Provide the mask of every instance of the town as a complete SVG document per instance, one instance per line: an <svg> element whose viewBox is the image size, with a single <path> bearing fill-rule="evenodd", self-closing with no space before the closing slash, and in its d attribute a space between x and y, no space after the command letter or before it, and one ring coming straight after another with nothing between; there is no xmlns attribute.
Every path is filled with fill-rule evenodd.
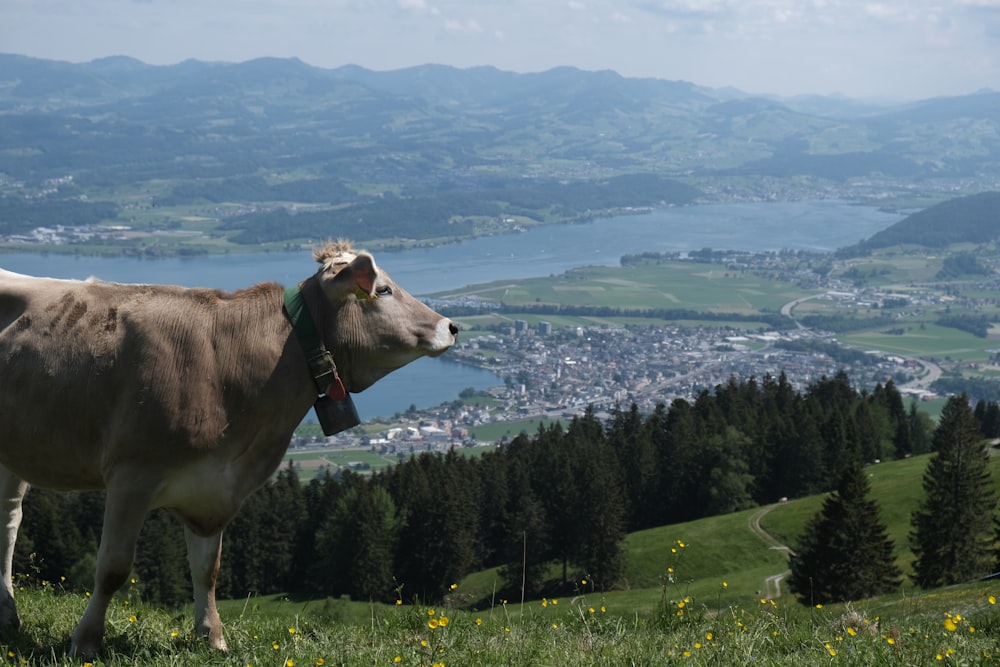
<svg viewBox="0 0 1000 667"><path fill-rule="evenodd" d="M892 380L903 394L917 400L933 397L927 387L940 373L939 367L928 361L874 352L832 356L823 350L836 346L834 335L800 328L781 332L688 326L596 326L556 329L544 322L534 327L518 320L507 331L469 332L449 353L454 360L495 371L505 382L486 391L491 400L490 407L473 406L459 399L406 417L406 424L394 424L375 434L363 434L359 428L327 439L298 436L293 442L294 450L332 448L366 449L391 461L422 452L443 452L453 448L503 445L476 438L477 428L492 424L540 419L567 422L591 406L603 422L615 409L629 410L633 403L645 414L678 398L693 400L700 392L734 380L777 378L781 373L799 391L813 382L845 370L855 386L870 387ZM370 465L354 461L348 467L366 471Z"/></svg>

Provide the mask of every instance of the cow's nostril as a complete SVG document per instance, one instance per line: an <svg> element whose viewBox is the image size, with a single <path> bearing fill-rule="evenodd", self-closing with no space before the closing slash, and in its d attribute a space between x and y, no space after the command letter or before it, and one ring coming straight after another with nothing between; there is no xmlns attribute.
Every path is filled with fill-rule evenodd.
<svg viewBox="0 0 1000 667"><path fill-rule="evenodd" d="M449 330L453 336L457 336L459 332L459 328L458 327L455 323L451 322L449 322Z"/></svg>

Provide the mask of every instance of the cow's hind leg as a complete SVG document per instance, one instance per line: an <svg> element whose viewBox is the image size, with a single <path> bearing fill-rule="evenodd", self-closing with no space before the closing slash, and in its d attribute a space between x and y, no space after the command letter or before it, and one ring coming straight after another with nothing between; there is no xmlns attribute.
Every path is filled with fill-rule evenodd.
<svg viewBox="0 0 1000 667"><path fill-rule="evenodd" d="M0 465L0 513L5 525L0 537L3 541L0 556L0 575L3 579L3 584L0 588L0 630L19 628L20 622L13 595L12 579L13 575L13 557L16 539L22 516L22 500L28 488L28 484Z"/></svg>
<svg viewBox="0 0 1000 667"><path fill-rule="evenodd" d="M222 533L206 537L199 536L185 525L185 537L192 580L195 606L195 635L207 637L209 645L213 648L225 651L227 647L216 605L215 591L217 577L219 570L222 539Z"/></svg>
<svg viewBox="0 0 1000 667"><path fill-rule="evenodd" d="M149 505L150 496L149 487L134 479L121 485L108 485L103 528L97 559L95 582L88 606L72 637L71 654L81 657L94 657L99 652L104 633L106 612L114 594L126 581L130 573L134 558L136 545ZM118 479L128 478L126 474Z"/></svg>

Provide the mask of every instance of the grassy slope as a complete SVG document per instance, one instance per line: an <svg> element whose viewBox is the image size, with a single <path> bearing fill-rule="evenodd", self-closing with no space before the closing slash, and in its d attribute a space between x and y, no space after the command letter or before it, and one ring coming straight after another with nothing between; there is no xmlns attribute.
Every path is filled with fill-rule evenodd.
<svg viewBox="0 0 1000 667"><path fill-rule="evenodd" d="M220 606L233 652L227 656L212 653L190 635L190 610L172 611L150 608L123 595L109 611L108 640L101 664L349 665L563 665L669 664L673 663L783 665L816 664L988 664L1000 654L1000 584L988 581L924 593L908 587L899 594L822 609L805 608L786 595L761 603L764 578L785 571L785 558L748 528L751 519L767 507L639 532L628 536L628 589L601 594L581 584L576 594L557 601L491 601L496 571L477 573L463 580L450 600L431 615L426 607L394 607L342 600L291 600L280 596L223 602ZM56 586L20 579L18 597L25 625L20 635L0 641L7 664L81 664L65 658L68 638L87 601L83 596L58 592ZM873 496L878 497L901 563L906 563L909 516L922 494L919 482L927 456L869 467ZM817 496L775 505L761 520L765 529L783 540L792 540L823 500ZM484 599L493 602L480 611L459 610L464 601ZM448 625L431 629L428 620L448 616ZM850 613L857 615L851 634L844 623ZM1000 477L1000 456L991 461L995 477Z"/></svg>
<svg viewBox="0 0 1000 667"><path fill-rule="evenodd" d="M787 569L783 555L749 529L750 520L766 507L639 532L628 536L628 589L601 594L580 583L575 593L559 600L512 601L490 600L497 572L480 572L463 580L449 603L433 610L420 606L388 606L342 600L290 600L282 596L226 601L219 605L232 651L229 656L213 653L190 635L191 610L170 611L149 607L123 594L109 611L106 647L99 664L116 665L216 664L221 665L555 665L684 664L715 665L885 664L890 665L987 664L1000 655L1000 584L992 580L923 593L908 587L894 595L821 609L803 607L786 594L773 601L761 601L764 579ZM66 657L68 638L86 604L86 598L22 577L16 586L24 627L20 634L0 641L0 660L10 664L81 664ZM869 467L873 495L879 499L901 563L908 563L905 537L909 530L909 515L922 495L919 482L927 456ZM819 495L773 506L761 522L774 536L791 541L823 501ZM479 611L458 610L463 601L484 599L491 602ZM427 621L448 617L448 625L431 628ZM993 460L994 474L1000 473L999 456Z"/></svg>

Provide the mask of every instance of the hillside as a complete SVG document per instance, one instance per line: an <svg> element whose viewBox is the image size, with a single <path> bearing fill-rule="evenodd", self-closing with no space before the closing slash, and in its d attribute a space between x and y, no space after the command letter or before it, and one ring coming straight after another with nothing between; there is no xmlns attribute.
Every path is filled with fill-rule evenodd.
<svg viewBox="0 0 1000 667"><path fill-rule="evenodd" d="M605 594L582 585L575 595L554 599L520 601L490 598L495 573L483 572L460 581L450 599L434 608L419 604L386 605L364 601L252 595L219 603L232 654L214 655L190 633L190 609L169 609L143 603L136 594L144 582L138 581L110 608L106 646L100 665L249 664L300 665L563 664L584 665L653 664L798 666L804 664L875 665L991 664L1000 617L995 584L983 581L924 592L910 589L876 599L817 607L799 605L781 586L782 595L774 597L774 583L785 567L782 555L752 529L763 508L635 533L627 541L634 587ZM87 603L86 595L21 574L17 580L19 608L24 622L20 633L0 643L12 664L81 664L65 656L69 635ZM879 500L900 554L920 475L927 456L872 466L872 496ZM795 535L821 503L820 495L779 504L760 522L768 532ZM483 609L464 609L470 598L487 600ZM1000 473L1000 458L994 458L994 475Z"/></svg>
<svg viewBox="0 0 1000 667"><path fill-rule="evenodd" d="M521 75L485 66L466 69L429 65L381 73L354 66L320 70L295 59L264 58L236 64L189 61L170 66L153 66L121 56L76 64L0 54L0 237L46 225L115 223L146 235L132 246L185 244L210 253L247 245L298 242L322 236L346 235L358 241L424 241L506 231L525 225L577 219L624 207L678 205L696 202L818 199L926 202L984 190L1000 176L1000 92L931 100L898 107L874 107L836 98L782 101L677 81L627 78L610 71L589 72L567 67ZM191 233L184 243L160 231ZM129 245L110 238L105 245Z"/></svg>
<svg viewBox="0 0 1000 667"><path fill-rule="evenodd" d="M986 192L948 200L912 214L855 246L843 250L841 254L847 256L864 254L873 250L900 245L918 245L938 250L952 244L966 243L979 244L1000 240L1000 192Z"/></svg>

